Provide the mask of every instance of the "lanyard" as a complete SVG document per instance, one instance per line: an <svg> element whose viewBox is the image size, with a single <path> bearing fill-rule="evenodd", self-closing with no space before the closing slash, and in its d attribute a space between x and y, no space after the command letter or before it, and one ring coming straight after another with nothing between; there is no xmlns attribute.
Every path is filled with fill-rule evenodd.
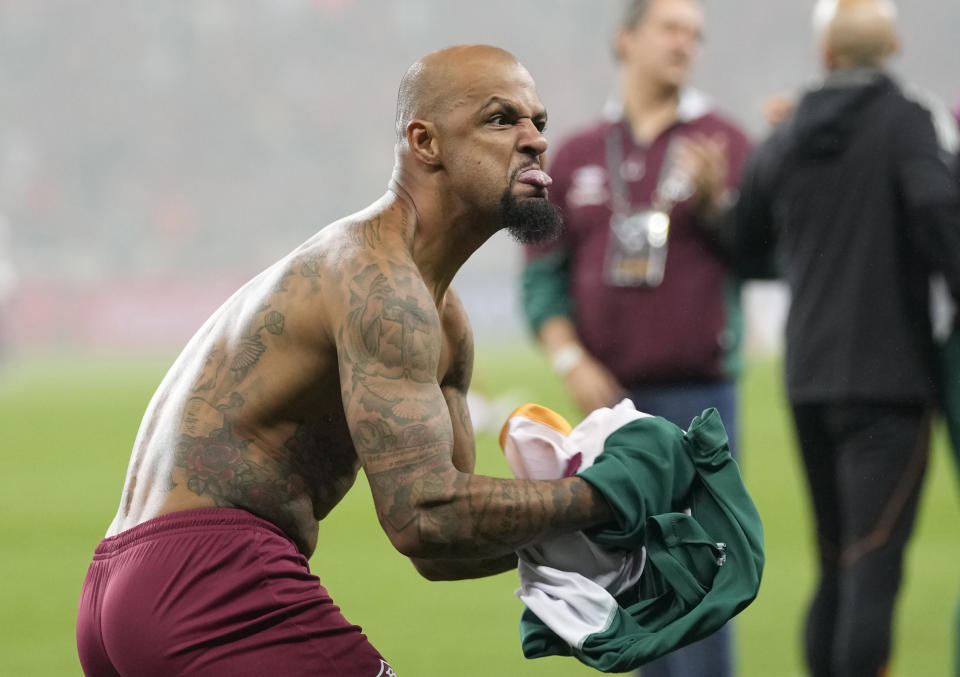
<svg viewBox="0 0 960 677"><path fill-rule="evenodd" d="M693 191L688 177L676 170L674 159L677 146L682 137L671 132L660 167L657 184L651 199L651 207L658 211L669 213L675 205L688 197ZM620 123L609 126L605 135L605 153L611 197L611 209L616 216L625 216L632 211L629 189L623 175L625 141L623 137L623 127Z"/></svg>
<svg viewBox="0 0 960 677"><path fill-rule="evenodd" d="M605 136L605 155L607 166L608 178L611 194L611 207L614 214L618 216L626 216L631 210L631 206L628 188L623 175L624 153L624 142L622 130L622 125L618 123L609 127Z"/></svg>

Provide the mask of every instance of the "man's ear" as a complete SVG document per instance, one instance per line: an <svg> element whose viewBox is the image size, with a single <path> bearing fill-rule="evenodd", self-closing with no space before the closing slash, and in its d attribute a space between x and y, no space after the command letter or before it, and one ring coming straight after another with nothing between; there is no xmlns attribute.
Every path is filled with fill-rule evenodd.
<svg viewBox="0 0 960 677"><path fill-rule="evenodd" d="M617 63L623 63L627 47L626 43L628 39L628 29L624 27L620 27L615 33L612 45L612 51L614 58Z"/></svg>
<svg viewBox="0 0 960 677"><path fill-rule="evenodd" d="M890 38L888 49L887 57L891 57L899 53L901 49L901 41L898 33L893 33Z"/></svg>
<svg viewBox="0 0 960 677"><path fill-rule="evenodd" d="M406 128L406 134L407 144L411 154L420 162L428 166L441 166L440 147L435 124L426 120L414 119L409 122Z"/></svg>
<svg viewBox="0 0 960 677"><path fill-rule="evenodd" d="M836 52L826 41L820 47L821 60L827 71L832 71L837 69L838 63Z"/></svg>

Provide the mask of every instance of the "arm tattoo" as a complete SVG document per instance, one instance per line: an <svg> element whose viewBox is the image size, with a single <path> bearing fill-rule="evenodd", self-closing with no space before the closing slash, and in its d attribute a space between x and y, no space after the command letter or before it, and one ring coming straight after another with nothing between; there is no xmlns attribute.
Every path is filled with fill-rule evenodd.
<svg viewBox="0 0 960 677"><path fill-rule="evenodd" d="M338 336L344 406L357 454L363 462L381 524L394 541L409 544L420 557L497 557L549 534L580 529L598 522L597 500L588 485L578 478L553 482L496 479L458 471L453 462L454 426L451 413L460 432L470 432L469 414L463 401L469 381L471 348L466 331L458 340L453 361L443 382L457 411L451 412L437 377L443 336L440 316L415 272L387 262L367 266L351 278L349 308Z"/></svg>
<svg viewBox="0 0 960 677"><path fill-rule="evenodd" d="M392 374L395 379L411 376L412 371L422 369L427 366L424 360L438 343L436 337L430 337L435 328L415 297L411 296L401 298L384 274L375 269L368 269L353 279L361 291L351 293L352 309L340 339L349 351L352 361L360 367L392 367L400 369L400 373ZM380 369L377 375L384 375Z"/></svg>
<svg viewBox="0 0 960 677"><path fill-rule="evenodd" d="M559 481L506 480L462 473L450 480L451 474L422 472L407 467L389 468L367 477L375 491L393 498L378 505L378 512L382 525L398 533L410 530L416 535L422 557L491 557L509 552L549 535L573 531L597 524L609 518L608 509L585 482L576 478Z"/></svg>
<svg viewBox="0 0 960 677"><path fill-rule="evenodd" d="M424 310L415 296L400 297L395 288L377 266L370 266L354 278L354 288L351 292L352 309L339 335L339 344L343 349L345 360L350 366L350 378L344 381L347 400L359 403L365 411L380 414L385 423L414 422L435 417L438 407L443 407L443 400L436 383L435 373L439 342L434 334L438 332L436 311Z"/></svg>

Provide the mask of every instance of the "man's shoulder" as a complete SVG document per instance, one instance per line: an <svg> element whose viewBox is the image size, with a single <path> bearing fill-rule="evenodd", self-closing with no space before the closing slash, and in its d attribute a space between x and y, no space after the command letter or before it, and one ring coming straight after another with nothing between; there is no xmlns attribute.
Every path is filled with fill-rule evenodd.
<svg viewBox="0 0 960 677"><path fill-rule="evenodd" d="M933 93L918 86L907 83L901 86L897 94L902 101L901 105L904 110L903 117L907 120L912 120L912 124L926 124L928 119L934 129L938 143L944 151L953 154L960 150L960 131L957 120L946 102Z"/></svg>
<svg viewBox="0 0 960 677"><path fill-rule="evenodd" d="M421 274L397 231L383 223L383 218L373 215L365 218L347 218L326 226L274 265L272 277L278 281L277 289L287 292L288 298L303 312L315 312L332 320L351 309L359 298L372 299L388 298L394 295L419 297L425 290Z"/></svg>
<svg viewBox="0 0 960 677"><path fill-rule="evenodd" d="M296 267L305 264L317 270L341 275L352 269L373 264L386 264L402 267L414 266L409 249L404 242L404 234L392 222L392 214L375 212L367 213L360 212L334 222L324 227L287 256L286 265Z"/></svg>
<svg viewBox="0 0 960 677"><path fill-rule="evenodd" d="M909 83L900 83L886 77L884 88L878 86L870 124L865 126L864 134L868 135L884 146L892 145L910 154L918 148L918 139L931 139L940 150L952 156L960 149L960 134L955 119L946 103L930 92Z"/></svg>
<svg viewBox="0 0 960 677"><path fill-rule="evenodd" d="M871 88L879 110L886 114L900 118L915 119L919 118L933 117L941 110L948 112L946 105L930 92L908 82L901 82L884 73Z"/></svg>

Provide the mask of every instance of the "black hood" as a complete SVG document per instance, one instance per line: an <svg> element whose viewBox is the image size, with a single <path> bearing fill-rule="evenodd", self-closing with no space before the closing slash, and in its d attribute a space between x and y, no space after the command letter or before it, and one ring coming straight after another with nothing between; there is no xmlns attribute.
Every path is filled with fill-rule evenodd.
<svg viewBox="0 0 960 677"><path fill-rule="evenodd" d="M863 114L873 100L886 90L895 86L889 77L877 71L854 71L831 75L820 87L807 93L801 100L785 130L788 134L791 153L796 157L823 158L838 154L845 149Z"/></svg>

